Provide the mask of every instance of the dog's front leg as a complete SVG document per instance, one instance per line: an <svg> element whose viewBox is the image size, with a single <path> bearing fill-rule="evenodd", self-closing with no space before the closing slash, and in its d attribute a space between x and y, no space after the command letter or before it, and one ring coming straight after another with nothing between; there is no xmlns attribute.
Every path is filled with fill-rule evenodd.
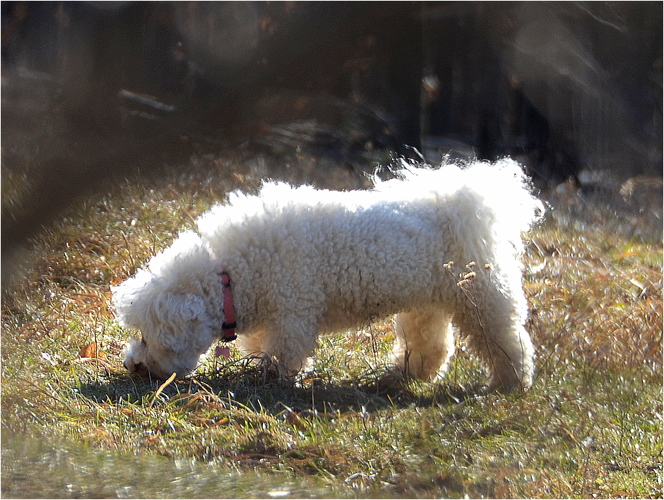
<svg viewBox="0 0 664 500"><path fill-rule="evenodd" d="M262 352L270 356L276 361L280 376L292 377L305 367L307 361L313 354L317 343L318 331L318 325L300 318L291 318L293 319L276 322L269 328L263 339Z"/></svg>

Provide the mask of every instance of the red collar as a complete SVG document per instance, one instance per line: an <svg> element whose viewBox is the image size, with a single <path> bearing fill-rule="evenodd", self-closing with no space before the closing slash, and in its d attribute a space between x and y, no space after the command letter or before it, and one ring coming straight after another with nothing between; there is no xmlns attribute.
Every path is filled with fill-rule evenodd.
<svg viewBox="0 0 664 500"><path fill-rule="evenodd" d="M223 287L223 306L224 322L222 325L223 341L228 342L235 340L237 337L235 333L235 330L237 326L235 317L235 313L230 285L230 280L227 273L221 273L221 279Z"/></svg>

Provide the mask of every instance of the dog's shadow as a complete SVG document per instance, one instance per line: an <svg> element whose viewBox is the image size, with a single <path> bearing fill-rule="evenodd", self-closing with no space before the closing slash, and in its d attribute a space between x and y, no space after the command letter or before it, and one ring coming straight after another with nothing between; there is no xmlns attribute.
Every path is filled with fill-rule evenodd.
<svg viewBox="0 0 664 500"><path fill-rule="evenodd" d="M230 401L245 408L276 415L287 410L331 414L350 412L375 412L389 408L404 408L414 405L421 407L457 405L486 393L486 386L479 384L471 386L451 385L445 382L425 383L413 380L392 371L365 374L341 381L330 380L320 374L312 373L286 380L258 367L245 367L230 373L225 370L206 372L168 383L161 381L141 378L124 373L108 373L106 377L81 384L78 389L81 395L99 404L124 404L152 406L177 398L208 396L225 401Z"/></svg>

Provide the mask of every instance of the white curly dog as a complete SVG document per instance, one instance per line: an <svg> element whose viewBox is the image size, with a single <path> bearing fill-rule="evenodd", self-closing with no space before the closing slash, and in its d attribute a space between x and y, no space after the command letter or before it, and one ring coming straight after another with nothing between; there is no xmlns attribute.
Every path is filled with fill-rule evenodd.
<svg viewBox="0 0 664 500"><path fill-rule="evenodd" d="M297 373L314 353L319 333L346 330L366 326L370 321L396 314L394 365L414 376L431 381L445 372L455 347L453 329L463 338L488 372L490 388L507 391L528 388L532 385L534 348L524 326L527 310L519 258L523 250L522 234L540 217L542 209L519 165L507 158L494 163L474 162L464 167L448 164L437 169L404 165L397 179L379 182L369 191L335 192L266 181L257 197L233 192L227 205L214 207L197 220L198 232L184 231L171 246L153 258L148 266L113 290L115 310L121 326L141 330L142 340L133 340L126 352L125 367L130 371L167 379L173 373L180 377L192 372L211 345L224 337L234 339L234 326L242 353L272 357L285 375Z"/></svg>

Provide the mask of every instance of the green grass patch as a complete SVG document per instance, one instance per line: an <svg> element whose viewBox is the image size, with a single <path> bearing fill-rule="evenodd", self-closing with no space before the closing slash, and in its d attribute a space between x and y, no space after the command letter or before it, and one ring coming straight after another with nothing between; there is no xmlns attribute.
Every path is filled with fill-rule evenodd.
<svg viewBox="0 0 664 500"><path fill-rule="evenodd" d="M130 179L70 210L35 239L22 277L4 289L2 307L2 425L5 433L76 442L94 450L119 452L126 456L165 456L170 460L206 463L220 474L277 474L288 481L310 481L341 497L662 497L662 234L651 240L617 228L616 215L606 224L570 224L551 218L528 237L525 285L532 309L528 326L537 348L537 375L533 389L524 394L477 396L484 377L461 343L445 381L433 384L386 378L388 355L394 337L391 321L322 338L313 366L293 384L276 381L233 351L229 362L211 356L192 377L165 385L131 378L122 367L122 347L129 334L115 324L110 307L110 286L122 282L204 211L233 188L256 190L262 177L274 174L262 159L242 163L208 157L196 160L193 171L163 173L158 180ZM320 174L320 163L310 159L279 170L279 176L298 181ZM321 178L341 188L351 188L357 180L327 164L329 174ZM265 496L246 485L235 493L242 496Z"/></svg>

